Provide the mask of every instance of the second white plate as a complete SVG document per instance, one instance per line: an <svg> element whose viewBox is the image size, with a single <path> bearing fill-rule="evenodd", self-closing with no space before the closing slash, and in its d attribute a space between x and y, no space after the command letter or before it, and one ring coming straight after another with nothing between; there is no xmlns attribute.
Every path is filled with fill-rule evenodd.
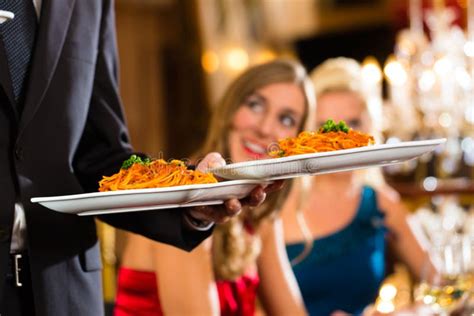
<svg viewBox="0 0 474 316"><path fill-rule="evenodd" d="M376 145L336 151L296 155L287 157L258 160L230 164L223 167L210 170L211 172L224 179L254 179L267 180L286 179L306 175L313 175L338 172L399 163L419 157L421 155L434 150L437 146L446 142L446 139L441 139L404 142L393 144L388 144Z"/></svg>

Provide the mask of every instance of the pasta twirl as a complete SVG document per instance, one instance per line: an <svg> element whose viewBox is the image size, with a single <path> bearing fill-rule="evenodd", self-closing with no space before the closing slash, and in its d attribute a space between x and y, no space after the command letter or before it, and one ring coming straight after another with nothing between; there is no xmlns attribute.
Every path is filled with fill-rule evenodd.
<svg viewBox="0 0 474 316"><path fill-rule="evenodd" d="M161 159L157 160L135 163L133 163L125 168L122 167L119 172L111 176L104 176L99 183L99 191L104 192L109 191L135 189L167 187L194 184L216 183L217 181L211 173L204 173L200 171L189 170L183 162L178 160L174 160L168 163L164 160Z"/></svg>
<svg viewBox="0 0 474 316"><path fill-rule="evenodd" d="M334 122L330 120L317 132L305 131L301 132L297 137L280 140L278 143L280 150L271 152L270 155L274 157L283 157L301 154L323 152L354 148L371 145L375 142L373 136L347 128L344 122L340 122L339 125L333 125Z"/></svg>

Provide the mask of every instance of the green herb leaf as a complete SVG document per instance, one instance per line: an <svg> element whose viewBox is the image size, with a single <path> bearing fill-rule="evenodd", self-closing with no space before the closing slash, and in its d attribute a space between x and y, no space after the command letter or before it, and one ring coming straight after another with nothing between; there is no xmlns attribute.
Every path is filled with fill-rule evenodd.
<svg viewBox="0 0 474 316"><path fill-rule="evenodd" d="M130 168L133 164L137 163L145 165L149 165L147 164L151 163L151 159L147 157L147 158L142 159L141 157L134 154L135 155L131 155L130 158L123 162L122 166L121 167L122 169L126 169Z"/></svg>
<svg viewBox="0 0 474 316"><path fill-rule="evenodd" d="M347 133L349 132L349 128L345 122L341 120L340 122L336 124L336 122L331 119L328 119L325 123L320 129L320 132L324 133L333 132L337 132L339 131Z"/></svg>

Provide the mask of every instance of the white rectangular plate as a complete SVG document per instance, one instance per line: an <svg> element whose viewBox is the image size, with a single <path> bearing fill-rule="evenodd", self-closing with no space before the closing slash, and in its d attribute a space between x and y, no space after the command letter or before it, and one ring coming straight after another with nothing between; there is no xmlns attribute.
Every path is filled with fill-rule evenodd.
<svg viewBox="0 0 474 316"><path fill-rule="evenodd" d="M432 151L438 146L446 142L446 139L441 139L403 142L392 144L375 145L336 151L306 154L296 155L287 157L258 160L229 164L220 168L211 169L210 172L224 179L249 179L270 180L294 178L300 176L321 174L338 172L399 163L419 157L419 156Z"/></svg>
<svg viewBox="0 0 474 316"><path fill-rule="evenodd" d="M159 188L128 190L112 191L48 197L36 197L31 199L31 203L38 203L52 210L68 214L85 215L94 215L126 212L141 211L164 209L202 205L210 205L221 204L226 200L233 198L242 198L246 196L259 184L268 184L268 181L254 180L239 180L235 181L227 181L209 184L200 184Z"/></svg>

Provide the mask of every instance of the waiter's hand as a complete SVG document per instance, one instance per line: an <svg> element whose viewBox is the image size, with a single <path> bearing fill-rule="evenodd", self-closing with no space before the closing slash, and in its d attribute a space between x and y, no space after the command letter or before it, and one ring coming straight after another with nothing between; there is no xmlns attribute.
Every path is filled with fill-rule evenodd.
<svg viewBox="0 0 474 316"><path fill-rule="evenodd" d="M232 217L240 213L243 206L250 206L254 207L258 206L264 202L267 193L279 190L283 185L283 181L276 181L269 185L259 185L251 191L249 195L241 200L233 199L226 200L223 205L201 206L193 207L185 210L185 214L186 222L194 229L199 228L203 230L207 230L215 223L223 223ZM210 153L198 164L196 169L202 171L206 171L207 169L220 167L226 165L225 161L219 153Z"/></svg>

